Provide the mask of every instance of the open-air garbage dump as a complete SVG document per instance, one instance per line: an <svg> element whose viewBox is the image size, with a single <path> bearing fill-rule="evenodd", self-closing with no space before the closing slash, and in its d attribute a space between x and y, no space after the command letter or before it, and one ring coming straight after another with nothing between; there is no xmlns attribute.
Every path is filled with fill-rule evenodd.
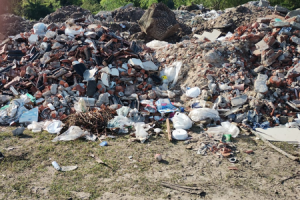
<svg viewBox="0 0 300 200"><path fill-rule="evenodd" d="M202 156L214 155L231 163L237 163L235 138L246 137L254 134L269 146L293 160L298 160L297 156L288 153L274 146L270 141L282 141L297 145L300 141L300 10L291 11L281 6L272 7L265 1L247 3L238 7L221 11L211 10L200 5L183 6L178 10L172 11L163 3L153 4L147 11L130 5L111 12L100 12L94 16L88 11L70 6L64 7L34 23L16 18L27 26L16 31L11 28L0 36L0 125L14 127L13 135L17 137L22 135L26 128L35 133L53 134L52 142L80 140L100 143L101 149L110 144L102 139L108 137L115 138L130 134L131 142L140 142L146 144L149 139L157 135L166 135L160 140L165 140L182 142ZM61 168L54 160L53 165L57 171L74 171L78 167ZM163 162L164 156L163 152L157 152L152 159L158 162ZM14 16L5 16L7 27L13 26L9 20ZM198 137L189 133L196 130ZM229 169L238 170L233 164ZM251 155L252 149L245 152ZM169 189L176 186L166 185Z"/></svg>

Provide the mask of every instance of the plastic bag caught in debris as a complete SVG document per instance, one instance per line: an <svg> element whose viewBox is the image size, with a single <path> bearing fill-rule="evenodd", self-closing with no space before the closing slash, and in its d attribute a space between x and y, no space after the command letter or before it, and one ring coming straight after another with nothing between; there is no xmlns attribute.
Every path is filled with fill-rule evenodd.
<svg viewBox="0 0 300 200"><path fill-rule="evenodd" d="M132 108L125 106L123 106L117 110L116 111L118 115L118 116L122 116L126 117L130 111L131 109Z"/></svg>
<svg viewBox="0 0 300 200"><path fill-rule="evenodd" d="M147 140L149 136L147 132L145 131L148 129L144 129L145 125L145 123L143 122L139 122L134 124L136 131L135 135L137 136L135 137L141 141L141 143L143 143Z"/></svg>
<svg viewBox="0 0 300 200"><path fill-rule="evenodd" d="M147 47L154 49L158 49L166 47L168 44L168 42L156 40L154 40L146 44Z"/></svg>
<svg viewBox="0 0 300 200"><path fill-rule="evenodd" d="M38 120L38 107L34 108L22 114L19 120L19 123L29 123L34 121L37 122Z"/></svg>
<svg viewBox="0 0 300 200"><path fill-rule="evenodd" d="M107 128L115 129L118 128L120 129L121 133L128 133L128 130L127 126L131 126L132 124L132 123L127 117L121 116L115 116L114 119L110 120L107 125Z"/></svg>
<svg viewBox="0 0 300 200"><path fill-rule="evenodd" d="M40 36L44 36L46 34L47 28L45 24L43 23L38 23L33 26L34 34L36 34Z"/></svg>
<svg viewBox="0 0 300 200"><path fill-rule="evenodd" d="M197 122L208 119L212 119L216 121L220 119L218 111L213 109L207 108L199 108L197 109L193 109L189 114L189 116L192 120L193 121Z"/></svg>
<svg viewBox="0 0 300 200"><path fill-rule="evenodd" d="M74 109L75 107L76 112L81 112L85 113L87 110L86 102L85 102L83 98L79 98L78 103L77 101L74 105Z"/></svg>
<svg viewBox="0 0 300 200"><path fill-rule="evenodd" d="M44 126L44 122L39 122L33 121L32 123L27 126L27 129L32 131L33 132L37 133L38 132L42 132Z"/></svg>
<svg viewBox="0 0 300 200"><path fill-rule="evenodd" d="M177 82L180 70L182 66L182 62L180 61L176 62L174 62L171 66L167 67L162 70L161 69L160 76L161 77L166 76L167 78L167 82L170 83L172 82L172 86L175 86L176 82Z"/></svg>
<svg viewBox="0 0 300 200"><path fill-rule="evenodd" d="M80 127L76 126L71 126L67 131L60 135L56 137L52 140L52 142L63 141L70 141L78 139L82 137L86 137L84 136L89 135L89 132L85 131L83 131Z"/></svg>
<svg viewBox="0 0 300 200"><path fill-rule="evenodd" d="M236 137L237 137L240 132L238 127L235 125L229 122L223 122L222 121L221 126L213 127L208 128L207 132L209 133L218 134L231 134L231 136L235 138Z"/></svg>
<svg viewBox="0 0 300 200"><path fill-rule="evenodd" d="M186 91L186 96L193 98L194 98L198 97L201 93L201 91L199 87L193 87L195 88L191 88Z"/></svg>
<svg viewBox="0 0 300 200"><path fill-rule="evenodd" d="M190 129L192 126L192 122L191 120L186 114L182 113L176 112L173 118L171 119L173 123L174 128L177 129Z"/></svg>
<svg viewBox="0 0 300 200"><path fill-rule="evenodd" d="M172 105L172 104L169 99L160 99L156 101L157 110L161 113L167 113L174 112L178 110L179 109Z"/></svg>
<svg viewBox="0 0 300 200"><path fill-rule="evenodd" d="M69 36L74 37L76 35L78 35L82 32L84 32L84 29L80 26L70 26L72 27L67 27L65 30L65 34Z"/></svg>
<svg viewBox="0 0 300 200"><path fill-rule="evenodd" d="M56 134L60 132L63 127L62 125L63 125L61 121L59 120L55 120L53 121L48 125L47 125L46 129L49 133L54 134Z"/></svg>

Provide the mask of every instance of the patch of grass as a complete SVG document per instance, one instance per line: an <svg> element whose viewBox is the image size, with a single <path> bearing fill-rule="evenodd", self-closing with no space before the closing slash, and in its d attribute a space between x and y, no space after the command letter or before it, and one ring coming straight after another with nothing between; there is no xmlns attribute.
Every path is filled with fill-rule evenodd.
<svg viewBox="0 0 300 200"><path fill-rule="evenodd" d="M290 144L286 142L270 142L274 145L278 147L284 151L288 153L293 155L300 156L300 152L299 148L296 147L292 144Z"/></svg>

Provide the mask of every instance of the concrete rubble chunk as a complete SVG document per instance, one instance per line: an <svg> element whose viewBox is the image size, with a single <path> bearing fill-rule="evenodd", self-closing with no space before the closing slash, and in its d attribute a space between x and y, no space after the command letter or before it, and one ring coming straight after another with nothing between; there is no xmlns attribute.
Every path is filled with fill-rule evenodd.
<svg viewBox="0 0 300 200"><path fill-rule="evenodd" d="M274 22L270 23L270 27L272 28L276 28L289 27L290 25L290 23L288 22L284 22L280 21L282 22Z"/></svg>
<svg viewBox="0 0 300 200"><path fill-rule="evenodd" d="M240 106L246 103L248 99L248 96L246 95L242 95L231 99L231 105L234 106Z"/></svg>
<svg viewBox="0 0 300 200"><path fill-rule="evenodd" d="M298 45L300 45L300 38L296 37L297 36L293 36L290 38L292 39L290 40Z"/></svg>
<svg viewBox="0 0 300 200"><path fill-rule="evenodd" d="M275 11L277 11L281 13L284 13L285 14L289 12L289 9L286 8L278 5L275 6Z"/></svg>
<svg viewBox="0 0 300 200"><path fill-rule="evenodd" d="M300 23L294 22L292 22L290 23L292 28L295 29L300 30Z"/></svg>
<svg viewBox="0 0 300 200"><path fill-rule="evenodd" d="M194 34L193 38L194 37L195 37L201 40L207 39L211 41L212 42L216 40L221 34L222 32L216 29L214 29L213 32L207 32L205 31L202 35Z"/></svg>
<svg viewBox="0 0 300 200"><path fill-rule="evenodd" d="M152 38L160 40L163 40L173 35L178 31L179 27L179 25L176 19L175 15L166 5L162 3L157 3L159 4L152 4L144 14L141 18L138 23L142 31Z"/></svg>
<svg viewBox="0 0 300 200"><path fill-rule="evenodd" d="M133 66L138 66L143 67L143 64L141 60L139 59L133 58L129 60L128 63L129 64Z"/></svg>
<svg viewBox="0 0 300 200"><path fill-rule="evenodd" d="M208 63L216 63L220 62L222 58L221 57L218 52L214 50L212 50L208 51L205 55L204 53L204 61Z"/></svg>
<svg viewBox="0 0 300 200"><path fill-rule="evenodd" d="M267 92L268 90L268 88L266 84L268 77L267 75L263 74L258 74L257 78L254 84L255 91L260 93L264 93L263 94Z"/></svg>
<svg viewBox="0 0 300 200"><path fill-rule="evenodd" d="M268 1L260 0L258 6L261 7L266 7L270 6L270 5Z"/></svg>
<svg viewBox="0 0 300 200"><path fill-rule="evenodd" d="M294 17L300 15L300 10L295 10L288 12L289 13L285 16L289 18Z"/></svg>
<svg viewBox="0 0 300 200"><path fill-rule="evenodd" d="M110 83L110 79L108 74L104 73L102 73L101 76L101 80L104 85L108 87L109 87Z"/></svg>
<svg viewBox="0 0 300 200"><path fill-rule="evenodd" d="M146 61L148 62L143 62L142 64L142 68L147 71L157 71L158 70L158 66L157 66L151 61Z"/></svg>

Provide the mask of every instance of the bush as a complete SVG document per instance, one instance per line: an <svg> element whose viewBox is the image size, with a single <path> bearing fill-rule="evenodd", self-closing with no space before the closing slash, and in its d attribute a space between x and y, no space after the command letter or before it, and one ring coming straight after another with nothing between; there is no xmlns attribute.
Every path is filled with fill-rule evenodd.
<svg viewBox="0 0 300 200"><path fill-rule="evenodd" d="M127 0L101 0L100 4L103 8L105 10L113 10L120 7L124 6L129 3L131 2Z"/></svg>
<svg viewBox="0 0 300 200"><path fill-rule="evenodd" d="M97 0L84 0L83 4L80 6L83 8L91 11L91 13L96 14L101 10L102 10L102 6L100 4Z"/></svg>

